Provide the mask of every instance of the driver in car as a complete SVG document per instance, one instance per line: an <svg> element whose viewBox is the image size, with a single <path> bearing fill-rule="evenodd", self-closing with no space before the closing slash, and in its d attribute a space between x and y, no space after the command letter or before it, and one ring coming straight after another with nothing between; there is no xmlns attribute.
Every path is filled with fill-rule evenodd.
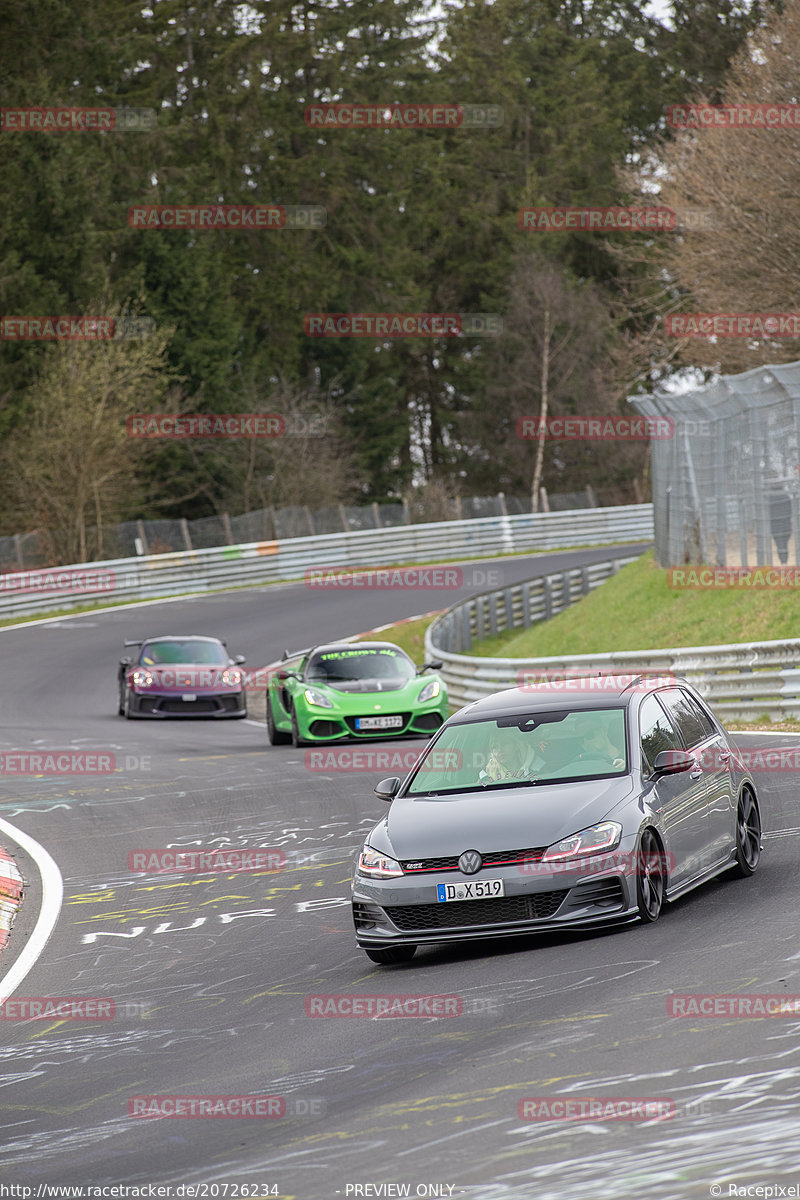
<svg viewBox="0 0 800 1200"><path fill-rule="evenodd" d="M581 741L581 752L578 758L582 760L599 759L606 763L614 770L621 770L625 764L624 755L611 739L605 726L590 718L579 724L577 731Z"/></svg>
<svg viewBox="0 0 800 1200"><path fill-rule="evenodd" d="M540 772L545 763L543 753L547 747L547 739L542 737L533 742L529 751L523 736L516 729L496 732L490 742L490 752L484 769L479 776L482 781L501 782L505 780L522 779L530 779Z"/></svg>

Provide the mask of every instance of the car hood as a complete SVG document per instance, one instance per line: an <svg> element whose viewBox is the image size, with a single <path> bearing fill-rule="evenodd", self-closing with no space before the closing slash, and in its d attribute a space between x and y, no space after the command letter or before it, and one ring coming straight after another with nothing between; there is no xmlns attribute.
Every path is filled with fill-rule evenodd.
<svg viewBox="0 0 800 1200"><path fill-rule="evenodd" d="M393 801L388 816L373 829L368 839L373 847L400 860L455 856L470 848L485 852L548 846L600 821L633 792L633 781L627 776L622 778L454 794L434 797L404 797Z"/></svg>
<svg viewBox="0 0 800 1200"><path fill-rule="evenodd" d="M322 685L333 691L349 694L374 693L383 693L401 690L417 680L389 679L365 679L361 680L345 681L333 683L327 682ZM308 686L312 688L320 685L310 681Z"/></svg>

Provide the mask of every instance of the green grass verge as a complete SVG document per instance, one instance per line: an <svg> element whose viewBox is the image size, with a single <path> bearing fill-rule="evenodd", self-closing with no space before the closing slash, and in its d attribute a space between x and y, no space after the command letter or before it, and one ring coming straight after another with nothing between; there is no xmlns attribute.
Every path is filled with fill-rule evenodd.
<svg viewBox="0 0 800 1200"><path fill-rule="evenodd" d="M579 602L548 621L538 623L525 630L509 631L475 644L469 652L472 656L526 658L722 644L800 637L800 593L792 590L672 590L668 585L666 571L656 566L650 551Z"/></svg>
<svg viewBox="0 0 800 1200"><path fill-rule="evenodd" d="M375 633L369 632L362 634L358 640L372 640L392 642L406 652L417 665L421 665L425 660L424 639L427 628L432 623L433 617L423 617L416 620L404 621Z"/></svg>

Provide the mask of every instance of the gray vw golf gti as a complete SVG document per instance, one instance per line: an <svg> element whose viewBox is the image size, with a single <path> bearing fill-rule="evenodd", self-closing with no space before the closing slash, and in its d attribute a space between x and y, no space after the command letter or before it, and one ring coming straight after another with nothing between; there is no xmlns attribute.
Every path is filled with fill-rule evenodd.
<svg viewBox="0 0 800 1200"><path fill-rule="evenodd" d="M695 690L683 678L651 679L641 676L593 676L507 690L466 706L442 725L406 779L384 779L374 791L392 807L369 834L355 869L352 899L357 941L374 963L391 964L408 961L420 944L485 938L658 918L662 905L726 871L747 877L757 869L761 850L761 820L755 784L724 729Z"/></svg>

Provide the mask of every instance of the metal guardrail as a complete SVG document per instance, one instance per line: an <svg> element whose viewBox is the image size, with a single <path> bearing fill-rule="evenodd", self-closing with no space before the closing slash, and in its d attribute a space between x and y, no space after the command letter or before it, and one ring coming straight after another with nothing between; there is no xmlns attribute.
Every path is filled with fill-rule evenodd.
<svg viewBox="0 0 800 1200"><path fill-rule="evenodd" d="M654 534L652 504L516 515L348 532L135 558L0 574L0 618L28 615L106 601L143 600L193 592L218 591L239 586L300 578L310 569L330 568L338 571L412 562L439 562L588 545L599 545L650 540Z"/></svg>
<svg viewBox="0 0 800 1200"><path fill-rule="evenodd" d="M548 575L511 587L473 597L452 607L433 621L425 634L426 659L441 659L451 701L459 707L503 689L550 680L568 680L578 675L652 674L685 676L723 719L751 720L766 714L773 720L800 716L800 639L709 646L557 656L525 659L475 657L463 654L473 642L510 628L525 628L564 609L614 574L628 559L616 559L556 575Z"/></svg>

